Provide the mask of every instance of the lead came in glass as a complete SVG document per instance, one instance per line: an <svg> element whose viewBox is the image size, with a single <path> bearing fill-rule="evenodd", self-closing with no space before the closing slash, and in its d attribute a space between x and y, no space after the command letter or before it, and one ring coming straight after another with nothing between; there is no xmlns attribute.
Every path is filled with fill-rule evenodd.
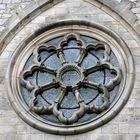
<svg viewBox="0 0 140 140"><path fill-rule="evenodd" d="M63 124L68 125L76 123L76 124L90 120L96 117L103 112L108 109L115 98L117 94L121 80L121 71L119 68L119 64L116 57L112 51L109 45L104 42L94 39L90 37L73 33L70 33L63 36L58 37L47 42L41 45L34 49L33 54L29 58L26 63L20 79L21 83L21 93L23 98L29 107L31 112L33 112L37 114L44 119L53 123ZM26 96L29 92L30 96Z"/></svg>

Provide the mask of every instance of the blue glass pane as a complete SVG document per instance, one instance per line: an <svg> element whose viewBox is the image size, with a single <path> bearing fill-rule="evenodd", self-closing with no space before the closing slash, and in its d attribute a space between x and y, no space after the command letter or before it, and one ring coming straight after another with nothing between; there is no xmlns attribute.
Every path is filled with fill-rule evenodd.
<svg viewBox="0 0 140 140"><path fill-rule="evenodd" d="M97 117L97 114L93 113L91 114L86 114L81 118L78 120L78 123L81 123L86 122L93 119L93 118Z"/></svg>
<svg viewBox="0 0 140 140"><path fill-rule="evenodd" d="M79 55L80 51L81 50L75 49L66 49L68 50L64 50L65 57L67 62L71 63L75 63L73 62L76 61Z"/></svg>
<svg viewBox="0 0 140 140"><path fill-rule="evenodd" d="M34 59L33 55L31 55L28 59L25 65L23 70L27 70L32 64L34 64L33 58Z"/></svg>
<svg viewBox="0 0 140 140"><path fill-rule="evenodd" d="M37 84L40 86L44 85L53 81L54 78L55 80L55 76L51 74L44 72L38 72L37 77Z"/></svg>
<svg viewBox="0 0 140 140"><path fill-rule="evenodd" d="M57 54L55 54L51 56L45 61L45 66L48 66L55 69L60 68L62 66L60 61L58 57L57 58Z"/></svg>
<svg viewBox="0 0 140 140"><path fill-rule="evenodd" d="M117 59L113 52L111 52L110 57L110 62L113 66L118 67L120 67Z"/></svg>
<svg viewBox="0 0 140 140"><path fill-rule="evenodd" d="M72 108L70 109L75 108L79 106L76 98L73 92L68 92L68 93L64 98L60 106L60 108L69 108L67 109Z"/></svg>
<svg viewBox="0 0 140 140"><path fill-rule="evenodd" d="M68 41L68 43L62 46L64 49L69 48L73 48L71 49L77 48L75 49L79 48L80 49L81 48L81 44L80 44L74 39L72 39Z"/></svg>
<svg viewBox="0 0 140 140"><path fill-rule="evenodd" d="M116 86L113 90L109 92L110 98L109 99L111 104L113 101L114 101L118 94L119 88L119 86Z"/></svg>
<svg viewBox="0 0 140 140"><path fill-rule="evenodd" d="M91 53L97 57L98 59L98 60L102 61L104 57L104 49L93 50L92 48Z"/></svg>
<svg viewBox="0 0 140 140"><path fill-rule="evenodd" d="M62 77L62 81L67 85L72 85L76 84L79 80L80 79L80 75L75 71L68 71L64 73Z"/></svg>
<svg viewBox="0 0 140 140"><path fill-rule="evenodd" d="M72 117L73 113L77 111L79 109L74 109L68 110L64 109L60 109L60 111L62 111L64 116L67 118L68 118Z"/></svg>
<svg viewBox="0 0 140 140"><path fill-rule="evenodd" d="M80 91L80 93L86 104L90 104L89 103L94 101L97 97L98 93L98 91L90 88L81 88Z"/></svg>
<svg viewBox="0 0 140 140"><path fill-rule="evenodd" d="M105 79L104 75L105 77L104 72L105 71L97 71L93 73L88 75L88 80L92 82L104 84Z"/></svg>
<svg viewBox="0 0 140 140"><path fill-rule="evenodd" d="M109 83L110 81L116 77L116 75L111 73L110 70L106 69L105 70L105 84Z"/></svg>
<svg viewBox="0 0 140 140"><path fill-rule="evenodd" d="M40 61L41 63L45 61L45 60L52 54L47 52L47 51L43 51L39 53L40 59Z"/></svg>
<svg viewBox="0 0 140 140"><path fill-rule="evenodd" d="M96 65L98 61L98 59L91 54L88 54L84 59L81 65L82 68L88 68Z"/></svg>
<svg viewBox="0 0 140 140"><path fill-rule="evenodd" d="M34 73L26 78L25 79L25 80L30 82L33 86L36 86L37 85L36 81L37 75L38 72L36 71L34 72L32 72Z"/></svg>
<svg viewBox="0 0 140 140"><path fill-rule="evenodd" d="M30 102L30 101L32 98L32 94L25 88L21 87L21 90L22 96L26 104L29 106Z"/></svg>
<svg viewBox="0 0 140 140"><path fill-rule="evenodd" d="M61 124L57 117L55 117L55 116L51 114L46 114L48 115L40 115L41 117L50 122L57 123L57 124Z"/></svg>
<svg viewBox="0 0 140 140"><path fill-rule="evenodd" d="M48 46L51 45L57 45L63 38L63 36L59 36L61 37L58 37L46 42Z"/></svg>
<svg viewBox="0 0 140 140"><path fill-rule="evenodd" d="M103 105L103 101L102 96L100 93L99 96L96 98L95 103L98 107L99 106Z"/></svg>
<svg viewBox="0 0 140 140"><path fill-rule="evenodd" d="M36 106L39 107L46 106L46 107L50 106L50 105L42 95L38 95L37 98Z"/></svg>
<svg viewBox="0 0 140 140"><path fill-rule="evenodd" d="M59 91L61 90L57 88L56 90L56 88L52 88L52 89L47 90L42 93L42 95L49 104L50 102L52 105L57 98L61 91Z"/></svg>
<svg viewBox="0 0 140 140"><path fill-rule="evenodd" d="M75 63L73 62L76 61L79 55L81 46L82 45L78 44L78 42L76 40L72 39L68 41L68 43L63 46L65 57L67 62L71 63Z"/></svg>

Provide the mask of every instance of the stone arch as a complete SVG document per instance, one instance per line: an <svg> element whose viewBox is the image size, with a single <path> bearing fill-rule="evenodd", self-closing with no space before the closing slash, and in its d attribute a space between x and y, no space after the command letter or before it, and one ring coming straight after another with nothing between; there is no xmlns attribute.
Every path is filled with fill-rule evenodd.
<svg viewBox="0 0 140 140"><path fill-rule="evenodd" d="M41 0L37 0L35 1L30 2L30 4L23 9L16 12L15 13L12 17L10 17L6 23L5 22L6 26L6 27L2 34L0 38L0 45L1 47L0 46L1 53L5 47L9 41L13 38L16 33L22 29L20 28L22 28L29 22L38 15L45 11L46 10L47 10L63 0L45 0L39 1Z"/></svg>
<svg viewBox="0 0 140 140"><path fill-rule="evenodd" d="M96 0L98 1L92 0L83 0L90 3L98 7L109 14L110 15L115 19L120 22L120 23L125 25L130 30L135 34L138 34L136 35L140 36L140 26L138 22L137 16L131 11L133 4L131 1L127 0L121 0L121 2L115 1L111 1L111 2L107 0Z"/></svg>
<svg viewBox="0 0 140 140"><path fill-rule="evenodd" d="M34 18L38 15L42 13L55 5L65 0L45 0L41 1L39 0L35 0L37 1L32 1L29 5L24 8L23 11L18 11L7 21L5 30L3 32L0 38L0 52L2 53L3 50L11 39L15 36L15 34L19 31L28 23ZM130 10L132 7L132 2L126 0L122 0L120 3L117 1L113 1L111 2L107 0L85 0L83 1L88 2L96 6L110 15L117 20L121 21L119 22L126 25L132 32L138 36L138 41L139 43L140 28L139 24L138 24L136 15Z"/></svg>

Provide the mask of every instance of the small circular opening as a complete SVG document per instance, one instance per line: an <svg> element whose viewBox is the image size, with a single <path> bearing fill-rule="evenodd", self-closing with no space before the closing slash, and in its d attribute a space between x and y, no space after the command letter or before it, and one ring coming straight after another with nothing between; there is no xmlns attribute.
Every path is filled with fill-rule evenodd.
<svg viewBox="0 0 140 140"><path fill-rule="evenodd" d="M80 76L78 72L74 70L71 70L67 71L62 74L62 78L61 78L64 84L70 86L74 85L80 80Z"/></svg>

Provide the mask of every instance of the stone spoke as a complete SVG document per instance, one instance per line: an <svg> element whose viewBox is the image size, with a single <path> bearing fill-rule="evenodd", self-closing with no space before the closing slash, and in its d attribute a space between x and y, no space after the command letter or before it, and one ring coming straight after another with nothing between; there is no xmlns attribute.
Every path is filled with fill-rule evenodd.
<svg viewBox="0 0 140 140"><path fill-rule="evenodd" d="M101 70L102 66L102 64L96 64L96 65L88 68L84 70L86 74L90 74L95 72L99 70Z"/></svg>
<svg viewBox="0 0 140 140"><path fill-rule="evenodd" d="M60 60L62 65L66 64L67 63L65 57L64 53L62 49L58 50L58 54L57 52L58 57Z"/></svg>
<svg viewBox="0 0 140 140"><path fill-rule="evenodd" d="M77 88L75 91L75 95L77 100L79 104L83 102L84 102L84 101L81 95L79 90Z"/></svg>
<svg viewBox="0 0 140 140"><path fill-rule="evenodd" d="M95 66L91 67L87 69L85 69L85 73L88 74L94 73L94 72L105 69L109 69L111 74L116 74L115 78L111 79L110 80L109 82L105 84L105 85L110 92L115 86L119 84L121 80L121 74L122 76L121 71L120 69L113 66L109 63L107 62L106 62L102 64L98 64ZM87 82L90 83L94 83L92 82Z"/></svg>
<svg viewBox="0 0 140 140"><path fill-rule="evenodd" d="M51 74L56 75L56 69L54 69L50 67L42 65L38 67L40 68L38 69L45 71L43 72L47 72Z"/></svg>
<svg viewBox="0 0 140 140"><path fill-rule="evenodd" d="M84 101L81 96L79 91L77 90L74 91L74 93L78 102L80 107L78 111L75 111L71 117L70 118L66 118L60 110L59 112L59 107L65 95L66 91L62 90L62 91L56 100L54 104L53 111L54 115L56 115L60 121L61 122L65 124L71 124L78 121L78 119L82 117L86 111L87 107L84 102Z"/></svg>
<svg viewBox="0 0 140 140"><path fill-rule="evenodd" d="M65 96L66 92L66 90L62 89L61 93L59 95L55 101L53 107L53 113L59 120L61 122L65 124L67 124L67 119L68 118L64 117L63 113L59 110L60 105L62 101Z"/></svg>
<svg viewBox="0 0 140 140"><path fill-rule="evenodd" d="M68 124L71 124L76 122L84 115L88 108L87 107L81 95L79 90L77 88L74 92L74 93L79 105L79 109L73 113L73 115L69 118L68 119Z"/></svg>
<svg viewBox="0 0 140 140"><path fill-rule="evenodd" d="M93 82L89 81L84 81L83 80L82 85L93 89L98 89L98 88L100 84L98 83Z"/></svg>
<svg viewBox="0 0 140 140"><path fill-rule="evenodd" d="M66 91L67 90L62 89L61 93L59 95L55 101L55 103L60 105L65 95Z"/></svg>
<svg viewBox="0 0 140 140"><path fill-rule="evenodd" d="M80 65L82 62L87 53L86 50L87 49L81 48L80 53L80 54L75 62L77 65Z"/></svg>

